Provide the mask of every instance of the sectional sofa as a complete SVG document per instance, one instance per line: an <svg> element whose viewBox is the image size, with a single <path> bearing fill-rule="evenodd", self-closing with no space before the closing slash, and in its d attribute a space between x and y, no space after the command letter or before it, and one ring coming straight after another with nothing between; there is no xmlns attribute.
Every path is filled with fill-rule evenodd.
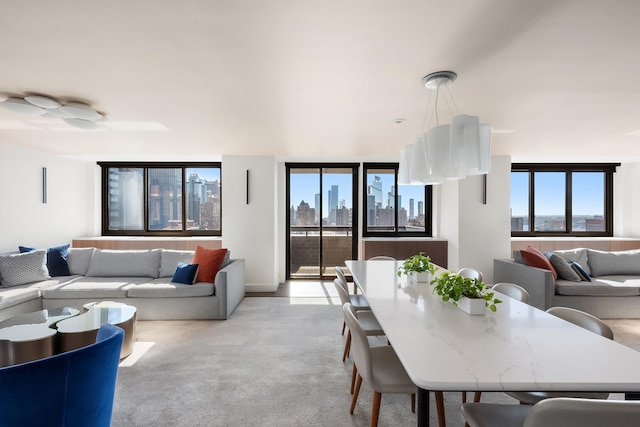
<svg viewBox="0 0 640 427"><path fill-rule="evenodd" d="M602 251L584 248L546 252L542 255L549 261L534 257L522 258L522 251L514 251L514 259L494 259L494 282L515 282L529 291L529 304L544 310L552 306L565 306L585 311L601 318L640 318L640 250L618 251Z"/></svg>
<svg viewBox="0 0 640 427"><path fill-rule="evenodd" d="M20 314L39 310L66 306L78 308L89 302L106 300L125 303L137 307L137 319L144 320L219 319L227 319L245 296L245 264L243 259L230 259L226 257L212 279L212 283L200 281L187 284L173 282L179 263L189 266L194 256L194 251L181 251L160 249L146 250L107 250L92 248L68 248L65 258L69 275L59 275L52 263L53 255L50 250L34 250L30 252L5 254L0 257L0 321Z"/></svg>

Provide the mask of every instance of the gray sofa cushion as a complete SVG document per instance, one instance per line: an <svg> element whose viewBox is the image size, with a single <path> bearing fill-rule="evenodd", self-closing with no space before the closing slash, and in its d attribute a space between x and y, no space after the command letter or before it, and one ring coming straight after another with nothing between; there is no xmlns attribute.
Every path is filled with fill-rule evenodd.
<svg viewBox="0 0 640 427"><path fill-rule="evenodd" d="M560 279L572 281L580 281L581 277L577 274L567 260L563 257L555 253L551 252L549 255L549 259L551 263L556 270Z"/></svg>
<svg viewBox="0 0 640 427"><path fill-rule="evenodd" d="M127 296L133 298L137 297L144 298L164 298L187 297L200 297L214 295L214 287L213 283L197 282L192 285L180 284L171 282L171 277L165 277L156 279L146 283L136 285L128 289Z"/></svg>
<svg viewBox="0 0 640 427"><path fill-rule="evenodd" d="M588 261L591 271L591 275L596 277L608 275L640 275L640 250L621 251L613 252L607 252L588 249Z"/></svg>
<svg viewBox="0 0 640 427"><path fill-rule="evenodd" d="M86 248L69 248L67 259L69 270L72 275L86 275L94 252L95 252L95 248L91 247Z"/></svg>
<svg viewBox="0 0 640 427"><path fill-rule="evenodd" d="M3 287L9 287L21 285L29 283L42 281L50 278L46 264L46 250L42 249L13 255L0 256L0 276Z"/></svg>
<svg viewBox="0 0 640 427"><path fill-rule="evenodd" d="M94 253L92 258L86 275L94 277L144 277L157 278L159 273L160 265L160 256L161 252L159 249L149 250L105 250L97 249Z"/></svg>
<svg viewBox="0 0 640 427"><path fill-rule="evenodd" d="M167 250L161 250L160 263L160 269L158 277L162 278L167 277L171 278L175 272L176 269L179 262L190 264L194 254L194 251L189 251Z"/></svg>
<svg viewBox="0 0 640 427"><path fill-rule="evenodd" d="M42 290L42 294L44 298L54 299L77 298L88 298L97 300L101 299L118 298L126 298L128 290L137 284L144 283L152 279L141 277L79 277L74 279L60 283Z"/></svg>
<svg viewBox="0 0 640 427"><path fill-rule="evenodd" d="M598 279L591 282L576 282L561 280L556 280L556 294L564 295L581 296L640 296L640 281L626 283L617 281L598 278Z"/></svg>
<svg viewBox="0 0 640 427"><path fill-rule="evenodd" d="M561 256L570 263L572 262L576 262L581 265L590 276L593 275L589 267L588 262L588 256L586 248L575 248L577 249L561 250L557 250L552 252Z"/></svg>

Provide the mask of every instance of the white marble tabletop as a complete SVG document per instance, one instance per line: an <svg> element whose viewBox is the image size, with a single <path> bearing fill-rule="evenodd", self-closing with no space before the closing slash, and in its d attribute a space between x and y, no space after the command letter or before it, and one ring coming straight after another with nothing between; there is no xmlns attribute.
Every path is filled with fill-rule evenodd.
<svg viewBox="0 0 640 427"><path fill-rule="evenodd" d="M571 324L528 305L504 296L495 314L487 310L485 315L471 316L432 293L432 288L427 284L408 283L406 277L399 278L395 272L402 261L346 261L355 281L366 296L373 311L413 382L424 390L461 391L531 391L535 390L560 391L608 391L615 392L638 391L640 387L640 353L632 349Z"/></svg>

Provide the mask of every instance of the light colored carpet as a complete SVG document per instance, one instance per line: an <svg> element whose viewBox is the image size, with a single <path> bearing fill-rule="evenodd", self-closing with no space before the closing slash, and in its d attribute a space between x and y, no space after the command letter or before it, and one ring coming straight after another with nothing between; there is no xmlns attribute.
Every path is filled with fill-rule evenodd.
<svg viewBox="0 0 640 427"><path fill-rule="evenodd" d="M274 298L246 297L231 318L225 321L139 321L137 325L137 343L133 355L122 363L119 374L112 425L116 427L145 426L369 426L373 390L363 384L354 416L349 414L351 362L341 362L344 339L340 334L342 319L338 299L329 297L317 298L307 297ZM383 395L379 426L411 426L416 424L415 414L411 414L409 395ZM460 393L446 393L447 425L461 427L464 423L459 411ZM621 326L630 330L625 336L628 343L638 344L637 321L628 321ZM484 393L482 401L516 403L501 393ZM435 410L432 406L432 425L435 425Z"/></svg>

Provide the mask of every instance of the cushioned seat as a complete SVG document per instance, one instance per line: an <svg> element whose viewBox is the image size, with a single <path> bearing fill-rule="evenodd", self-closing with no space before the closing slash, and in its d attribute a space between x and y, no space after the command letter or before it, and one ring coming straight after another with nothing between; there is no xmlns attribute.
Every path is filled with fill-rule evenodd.
<svg viewBox="0 0 640 427"><path fill-rule="evenodd" d="M575 282L559 279L555 283L556 294L563 295L599 296L636 296L640 295L640 283L634 284L628 283L627 285L619 283L603 280L603 278L594 279L590 282L585 281Z"/></svg>
<svg viewBox="0 0 640 427"><path fill-rule="evenodd" d="M20 287L15 287L11 288L3 289L0 295L0 309L13 306L21 303L35 299L39 299L41 295L40 290L36 288Z"/></svg>
<svg viewBox="0 0 640 427"><path fill-rule="evenodd" d="M79 278L55 285L42 290L42 294L44 298L52 299L75 298L105 299L114 298L126 298L128 290L137 284L142 284L153 279L146 277L79 277Z"/></svg>
<svg viewBox="0 0 640 427"><path fill-rule="evenodd" d="M197 282L191 285L177 283L171 282L172 277L164 277L152 280L145 283L134 285L127 290L127 297L153 297L160 298L183 297L194 297L209 296L214 294L214 287L213 283L203 282Z"/></svg>

